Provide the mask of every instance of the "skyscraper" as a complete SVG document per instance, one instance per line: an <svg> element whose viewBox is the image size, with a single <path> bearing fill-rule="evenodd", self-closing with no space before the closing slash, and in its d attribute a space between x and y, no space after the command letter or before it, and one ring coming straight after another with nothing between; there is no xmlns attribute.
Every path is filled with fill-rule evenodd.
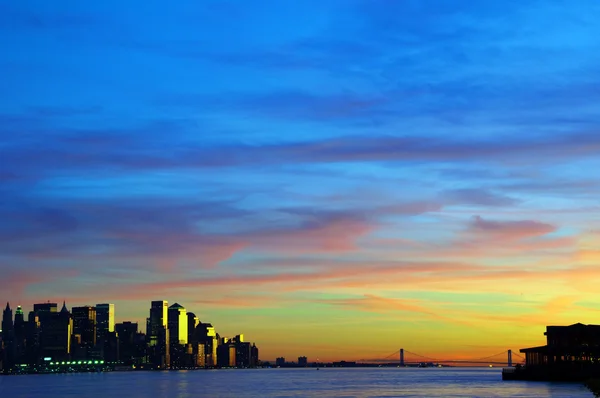
<svg viewBox="0 0 600 398"><path fill-rule="evenodd" d="M218 340L216 332L214 327L209 323L199 323L197 327L196 326L195 337L196 341L204 346L205 366L209 367L213 367L217 365L217 352Z"/></svg>
<svg viewBox="0 0 600 398"><path fill-rule="evenodd" d="M119 359L126 364L132 364L139 355L136 349L135 342L135 338L138 332L138 323L124 322L115 325L115 329L118 337L119 351Z"/></svg>
<svg viewBox="0 0 600 398"><path fill-rule="evenodd" d="M187 315L188 321L187 320L188 330L188 343L197 343L197 341L195 338L195 330L197 326L200 322L198 317L193 313L188 311Z"/></svg>
<svg viewBox="0 0 600 398"><path fill-rule="evenodd" d="M71 338L73 330L73 319L64 302L60 313L56 313L56 304L48 307L51 311L45 312L46 307L42 307L43 310L39 315L41 330L41 339L40 344L42 357L48 357L54 360L66 360L70 358L71 346Z"/></svg>
<svg viewBox="0 0 600 398"><path fill-rule="evenodd" d="M168 317L168 301L151 301L150 315L147 321L147 331L148 347L149 351L148 355L150 361L154 366L163 368L168 366L170 362L169 347L169 332L167 327Z"/></svg>
<svg viewBox="0 0 600 398"><path fill-rule="evenodd" d="M170 340L170 344L173 345L177 344L182 345L187 344L188 340L188 321L187 312L185 308L179 304L176 303L169 307L168 312L168 325Z"/></svg>
<svg viewBox="0 0 600 398"><path fill-rule="evenodd" d="M89 349L93 348L96 344L96 311L95 307L89 306L84 306L80 307L72 307L73 325L73 334L80 336L81 341L81 345Z"/></svg>
<svg viewBox="0 0 600 398"><path fill-rule="evenodd" d="M97 342L102 345L106 339L107 333L115 331L114 308L114 304L96 304L96 314Z"/></svg>
<svg viewBox="0 0 600 398"><path fill-rule="evenodd" d="M16 358L18 362L22 362L24 358L25 353L26 335L26 325L23 311L21 306L19 304L15 312L14 329L14 333L16 354Z"/></svg>
<svg viewBox="0 0 600 398"><path fill-rule="evenodd" d="M3 312L2 325L1 332L2 330L2 342L4 346L4 356L3 361L5 369L10 369L15 363L15 355L16 353L14 335L14 326L12 316L12 309L7 301L6 307Z"/></svg>

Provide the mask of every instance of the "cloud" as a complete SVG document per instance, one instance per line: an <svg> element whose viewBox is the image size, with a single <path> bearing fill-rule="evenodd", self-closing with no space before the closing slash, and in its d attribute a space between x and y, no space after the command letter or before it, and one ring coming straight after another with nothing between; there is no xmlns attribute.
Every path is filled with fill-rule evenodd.
<svg viewBox="0 0 600 398"><path fill-rule="evenodd" d="M514 206L518 204L519 200L500 194L494 193L484 189L466 188L464 189L457 189L445 191L440 194L441 199L448 201L453 204L462 205L473 205L497 207L503 207Z"/></svg>
<svg viewBox="0 0 600 398"><path fill-rule="evenodd" d="M516 221L488 221L479 216L474 216L470 227L470 231L475 234L482 234L494 239L507 240L518 240L543 236L555 232L557 228L552 225L530 220Z"/></svg>
<svg viewBox="0 0 600 398"><path fill-rule="evenodd" d="M348 307L354 309L358 309L362 311L369 312L388 314L396 312L411 313L428 318L454 323L455 321L425 306L418 300L412 300L393 298L388 298L370 294L366 294L362 297L358 298L336 299L331 299L317 300L321 303L335 306Z"/></svg>

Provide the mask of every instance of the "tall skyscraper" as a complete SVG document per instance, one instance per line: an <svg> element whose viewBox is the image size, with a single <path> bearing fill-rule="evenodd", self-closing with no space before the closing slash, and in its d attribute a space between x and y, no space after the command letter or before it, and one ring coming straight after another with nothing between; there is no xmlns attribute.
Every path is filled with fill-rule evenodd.
<svg viewBox="0 0 600 398"><path fill-rule="evenodd" d="M96 304L96 313L97 341L99 344L103 344L109 332L115 332L115 327L114 312L115 314L114 304L110 304Z"/></svg>
<svg viewBox="0 0 600 398"><path fill-rule="evenodd" d="M39 314L34 311L30 311L28 315L28 320L26 324L25 330L26 340L26 363L31 364L31 365L36 364L38 359L40 355L41 329L41 324Z"/></svg>
<svg viewBox="0 0 600 398"><path fill-rule="evenodd" d="M177 344L182 345L187 344L188 340L188 321L187 312L185 308L179 304L176 303L169 307L168 312L168 325L170 340L170 344L173 345Z"/></svg>
<svg viewBox="0 0 600 398"><path fill-rule="evenodd" d="M12 309L7 301L6 307L3 311L2 324L2 329L1 327L2 332L3 342L9 341L13 339L14 329L12 314Z"/></svg>
<svg viewBox="0 0 600 398"><path fill-rule="evenodd" d="M3 362L5 368L10 369L15 363L16 348L15 345L14 327L12 315L12 310L8 302L3 312L1 333L2 341L4 348L4 355Z"/></svg>
<svg viewBox="0 0 600 398"><path fill-rule="evenodd" d="M95 307L89 306L84 306L80 307L72 307L73 327L73 334L80 336L81 345L89 349L90 349L96 345L96 311Z"/></svg>
<svg viewBox="0 0 600 398"><path fill-rule="evenodd" d="M168 315L168 301L151 301L150 315L147 321L147 334L149 353L149 360L154 366L163 368L168 367L170 363L169 346Z"/></svg>
<svg viewBox="0 0 600 398"><path fill-rule="evenodd" d="M14 330L15 341L16 357L19 362L23 362L25 354L26 334L26 323L24 318L24 314L21 306L19 305L15 311Z"/></svg>

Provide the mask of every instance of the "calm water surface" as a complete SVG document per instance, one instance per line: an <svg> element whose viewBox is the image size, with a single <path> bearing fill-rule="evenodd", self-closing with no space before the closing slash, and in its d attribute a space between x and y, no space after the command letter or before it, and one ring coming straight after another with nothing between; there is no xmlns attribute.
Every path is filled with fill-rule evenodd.
<svg viewBox="0 0 600 398"><path fill-rule="evenodd" d="M90 374L42 375L0 377L0 398L38 397L53 398L78 397L119 397L130 398L153 397L162 398L215 397L446 397L582 397L593 398L593 394L580 384L532 382L502 382L500 368L360 368L356 369L324 368L318 369L270 369L158 372L121 372Z"/></svg>

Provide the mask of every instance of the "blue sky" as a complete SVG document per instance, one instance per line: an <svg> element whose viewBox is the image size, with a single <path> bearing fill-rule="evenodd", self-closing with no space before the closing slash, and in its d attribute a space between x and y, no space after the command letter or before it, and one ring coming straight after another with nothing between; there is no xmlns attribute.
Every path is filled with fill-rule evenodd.
<svg viewBox="0 0 600 398"><path fill-rule="evenodd" d="M46 299L67 300L73 303L117 301L119 319L142 319L152 298L181 302L233 335L245 331L275 355L289 349L274 337L280 320L302 313L327 330L318 348L299 340L297 349L335 358L344 341L336 342L333 330L348 323L348 339L362 329L350 320L367 313L376 329L380 325L381 352L414 321L424 328L445 327L456 332L455 350L465 344L458 319L483 300L487 306L468 314L481 329L479 340L492 339L485 322L501 322L503 332L525 326L534 340L543 323L593 319L596 313L586 304L597 299L595 290L585 288L599 259L600 137L600 4L596 1L284 1L240 1L160 2L0 1L0 168L0 262L2 297L28 304ZM506 318L490 320L484 314L497 305ZM538 316L539 324L512 317L514 313ZM546 310L554 305L564 309L563 315ZM463 295L474 297L467 309Z"/></svg>

